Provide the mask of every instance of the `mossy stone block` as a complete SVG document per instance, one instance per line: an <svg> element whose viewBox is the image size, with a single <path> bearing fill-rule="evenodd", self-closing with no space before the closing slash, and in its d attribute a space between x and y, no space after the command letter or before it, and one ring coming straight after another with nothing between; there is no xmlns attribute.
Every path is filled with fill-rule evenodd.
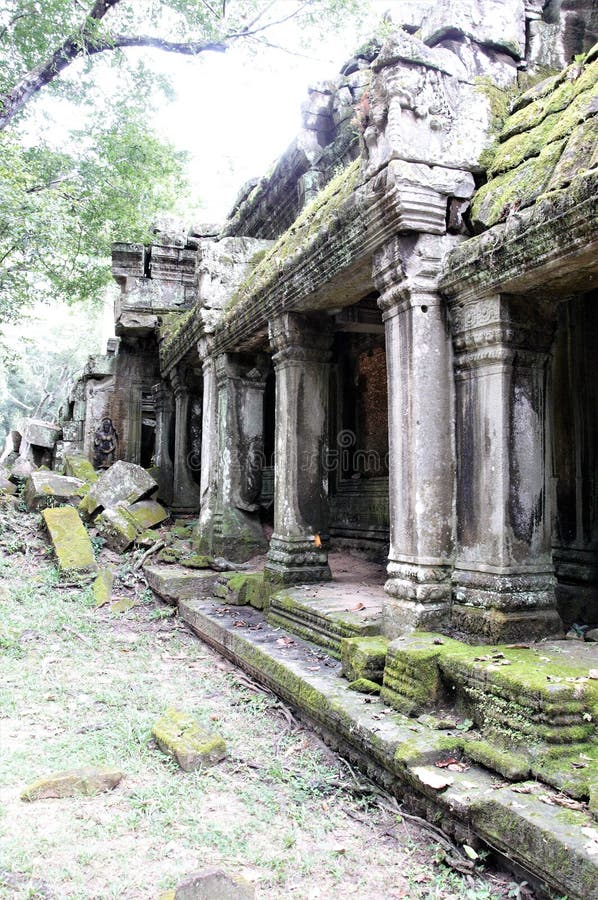
<svg viewBox="0 0 598 900"><path fill-rule="evenodd" d="M127 509L127 513L133 520L138 531L142 532L149 528L152 528L164 522L168 517L168 513L163 506L156 501L152 500L142 500L130 505Z"/></svg>
<svg viewBox="0 0 598 900"><path fill-rule="evenodd" d="M67 453L64 457L65 470L67 475L77 478L89 484L93 484L98 480L98 476L91 462L85 457L79 454Z"/></svg>
<svg viewBox="0 0 598 900"><path fill-rule="evenodd" d="M219 869L210 868L189 876L176 886L174 893L175 900L253 900L256 894L254 886L241 876L234 874L230 875Z"/></svg>
<svg viewBox="0 0 598 900"><path fill-rule="evenodd" d="M497 748L484 741L467 741L464 747L466 755L474 761L479 763L492 771L497 772L510 780L517 781L525 780L531 776L530 764L524 755Z"/></svg>
<svg viewBox="0 0 598 900"><path fill-rule="evenodd" d="M369 637L363 637L345 638L341 640L341 658L343 670L343 675L351 681L358 679L363 679L382 684L384 670L389 640L381 636L373 636Z"/></svg>
<svg viewBox="0 0 598 900"><path fill-rule="evenodd" d="M375 695L380 694L381 689L381 685L366 678L359 678L349 683L348 689L356 692L371 695Z"/></svg>
<svg viewBox="0 0 598 900"><path fill-rule="evenodd" d="M114 576L112 570L108 568L105 568L100 570L96 578L93 583L92 589L96 607L100 607L110 602L112 594L112 589Z"/></svg>
<svg viewBox="0 0 598 900"><path fill-rule="evenodd" d="M29 511L41 510L51 506L70 504L79 505L81 492L84 482L80 479L59 475L53 472L38 469L29 476L25 485L24 499Z"/></svg>
<svg viewBox="0 0 598 900"><path fill-rule="evenodd" d="M175 708L169 708L158 722L153 726L152 734L161 750L173 757L184 771L192 771L213 765L224 759L227 753L224 739L219 734L206 732L192 716Z"/></svg>
<svg viewBox="0 0 598 900"><path fill-rule="evenodd" d="M76 509L68 506L59 508L50 508L43 510L42 515L50 536L60 568L64 570L97 571L97 566L91 541Z"/></svg>
<svg viewBox="0 0 598 900"><path fill-rule="evenodd" d="M100 535L105 539L107 546L111 549L121 553L127 550L136 539L138 532L136 525L124 507L116 507L103 511L94 521Z"/></svg>
<svg viewBox="0 0 598 900"><path fill-rule="evenodd" d="M84 767L78 769L63 771L38 779L24 789L21 794L21 800L28 801L53 798L57 799L80 796L90 796L113 789L118 785L124 776L122 772L117 769L109 768Z"/></svg>
<svg viewBox="0 0 598 900"><path fill-rule="evenodd" d="M209 569L214 561L212 556L207 555L197 554L193 554L187 557L181 557L180 562L181 565L187 568L196 569Z"/></svg>

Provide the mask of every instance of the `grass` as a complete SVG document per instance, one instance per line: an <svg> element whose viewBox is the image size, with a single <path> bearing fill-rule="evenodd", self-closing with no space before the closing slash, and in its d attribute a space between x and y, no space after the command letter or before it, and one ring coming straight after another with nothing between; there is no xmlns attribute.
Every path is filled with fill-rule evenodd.
<svg viewBox="0 0 598 900"><path fill-rule="evenodd" d="M120 616L95 607L87 584L64 580L49 559L37 517L0 509L0 897L15 898L58 896L69 900L155 898L193 871L213 864L245 875L256 884L258 898L331 898L340 893L360 898L390 897L495 900L508 897L509 881L483 873L466 879L442 866L424 834L339 786L347 779L347 767L308 729L291 723L275 697L264 693L192 635L151 594L126 563L117 574L116 592L136 598L136 607ZM151 726L169 704L193 713L205 727L218 730L227 742L230 754L224 762L204 772L184 773L151 741ZM40 775L81 765L117 765L126 775L117 790L94 797L23 803L18 796L25 785ZM100 551L104 562L124 563Z"/></svg>

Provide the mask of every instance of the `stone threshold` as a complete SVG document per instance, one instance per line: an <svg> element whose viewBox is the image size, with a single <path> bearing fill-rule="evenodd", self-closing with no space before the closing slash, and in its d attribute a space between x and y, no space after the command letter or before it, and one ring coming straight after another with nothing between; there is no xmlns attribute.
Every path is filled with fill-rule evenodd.
<svg viewBox="0 0 598 900"><path fill-rule="evenodd" d="M407 804L410 809L436 823L458 841L470 842L477 837L515 867L542 891L565 895L571 900L585 900L598 895L598 843L590 836L596 833L596 823L587 812L560 807L556 790L535 781L508 782L473 762L464 773L436 768L434 762L459 754L466 740L458 731L441 732L389 708L379 698L353 693L341 675L341 665L321 648L277 628L253 607L229 607L205 596L199 599L179 599L179 616L204 641L282 698L314 725L327 742ZM447 775L447 787L437 790L427 784L440 775Z"/></svg>

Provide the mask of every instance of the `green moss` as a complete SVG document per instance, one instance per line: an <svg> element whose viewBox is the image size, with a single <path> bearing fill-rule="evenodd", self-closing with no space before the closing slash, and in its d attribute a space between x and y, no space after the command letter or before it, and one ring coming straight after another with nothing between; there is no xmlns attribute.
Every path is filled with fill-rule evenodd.
<svg viewBox="0 0 598 900"><path fill-rule="evenodd" d="M89 485L94 483L98 480L98 476L91 463L87 458L77 454L65 454L65 466L66 474L79 479L85 482Z"/></svg>
<svg viewBox="0 0 598 900"><path fill-rule="evenodd" d="M194 525L179 526L177 525L170 529L170 534L174 535L177 538L183 540L191 540L193 533Z"/></svg>
<svg viewBox="0 0 598 900"><path fill-rule="evenodd" d="M193 554L189 556L182 556L180 559L180 564L185 567L195 569L209 569L214 561L212 556L197 554Z"/></svg>
<svg viewBox="0 0 598 900"><path fill-rule="evenodd" d="M207 733L192 716L174 708L168 708L161 719L153 726L152 734L161 749L175 758L182 769L186 771L190 771L216 763L226 756L226 745L224 740L220 735Z"/></svg>
<svg viewBox="0 0 598 900"><path fill-rule="evenodd" d="M182 555L182 550L172 547L167 547L158 553L157 559L159 562L167 564L173 564L178 563Z"/></svg>
<svg viewBox="0 0 598 900"><path fill-rule="evenodd" d="M357 185L360 169L360 160L356 159L334 177L316 196L301 213L290 228L268 249L259 263L252 270L228 301L226 309L229 313L246 299L259 293L267 291L271 284L281 277L285 261L307 248L312 240L321 233L325 225L331 222L341 206L350 196Z"/></svg>
<svg viewBox="0 0 598 900"><path fill-rule="evenodd" d="M381 636L345 638L341 640L341 658L343 669L343 674L351 681L362 678L381 684L384 670L389 641Z"/></svg>
<svg viewBox="0 0 598 900"><path fill-rule="evenodd" d="M113 578L113 573L111 569L105 568L100 570L96 578L93 583L92 589L96 607L102 606L110 602L112 594Z"/></svg>
<svg viewBox="0 0 598 900"><path fill-rule="evenodd" d="M381 685L366 678L359 678L350 682L347 689L357 692L370 695L375 695L379 694L381 690Z"/></svg>
<svg viewBox="0 0 598 900"><path fill-rule="evenodd" d="M530 777L531 773L529 760L523 755L496 748L485 741L467 741L464 746L465 754L473 760L511 780L523 780Z"/></svg>
<svg viewBox="0 0 598 900"><path fill-rule="evenodd" d="M60 569L66 570L89 570L93 571L97 570L92 544L77 512L72 506L43 510L42 516L50 534Z"/></svg>
<svg viewBox="0 0 598 900"><path fill-rule="evenodd" d="M189 325L193 317L194 309L183 312L178 312L168 313L163 315L159 331L159 337L161 341L160 353L168 351L176 342L185 328Z"/></svg>

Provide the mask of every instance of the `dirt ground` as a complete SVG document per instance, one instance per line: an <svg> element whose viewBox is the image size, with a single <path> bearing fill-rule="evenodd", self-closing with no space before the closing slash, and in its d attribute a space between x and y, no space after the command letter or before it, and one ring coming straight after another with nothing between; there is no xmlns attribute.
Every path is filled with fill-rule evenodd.
<svg viewBox="0 0 598 900"><path fill-rule="evenodd" d="M21 513L8 504L0 508L0 898L155 898L191 873L213 864L253 881L257 898L436 898L464 900L532 897L528 889L478 860L470 873L460 874L446 862L453 857L450 846L410 820L327 747L280 702L188 632L169 607L155 599L133 567L134 557L117 557L101 550L102 559L118 567L114 598L135 601L96 608L89 584L60 576L40 527L40 516ZM202 772L184 773L151 740L151 726L169 705L185 710L226 739L229 754L222 763ZM23 802L20 791L38 776L83 765L115 765L126 774L117 789L94 797Z"/></svg>

